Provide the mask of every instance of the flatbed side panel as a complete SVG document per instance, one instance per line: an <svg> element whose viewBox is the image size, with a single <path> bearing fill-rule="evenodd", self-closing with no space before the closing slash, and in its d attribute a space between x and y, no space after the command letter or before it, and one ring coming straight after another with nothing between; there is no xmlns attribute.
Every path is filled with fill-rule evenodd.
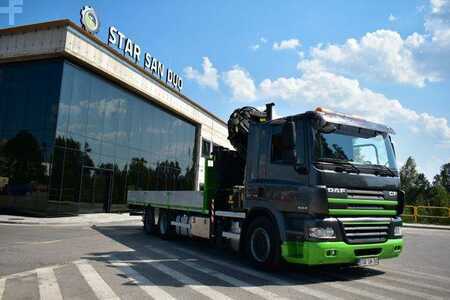
<svg viewBox="0 0 450 300"><path fill-rule="evenodd" d="M158 207L170 208L182 210L193 211L198 211L203 212L203 192L199 191L128 191L128 204L144 206L151 205Z"/></svg>

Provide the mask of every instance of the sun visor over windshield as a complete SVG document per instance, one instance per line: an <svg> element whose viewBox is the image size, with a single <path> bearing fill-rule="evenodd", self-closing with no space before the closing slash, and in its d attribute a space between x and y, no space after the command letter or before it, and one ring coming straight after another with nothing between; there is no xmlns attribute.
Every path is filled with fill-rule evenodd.
<svg viewBox="0 0 450 300"><path fill-rule="evenodd" d="M319 114L323 119L324 121L332 123L345 125L354 127L358 127L376 131L389 133L390 134L395 134L394 130L387 126L377 123L368 121L355 117L347 116L342 114L332 113L326 113L320 112Z"/></svg>

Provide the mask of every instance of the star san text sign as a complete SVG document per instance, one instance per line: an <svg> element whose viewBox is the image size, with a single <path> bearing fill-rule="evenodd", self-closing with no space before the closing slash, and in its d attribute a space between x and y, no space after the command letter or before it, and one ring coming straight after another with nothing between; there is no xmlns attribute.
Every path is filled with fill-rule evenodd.
<svg viewBox="0 0 450 300"><path fill-rule="evenodd" d="M141 48L138 44L134 42L114 26L109 26L108 37L108 44L117 47L122 52L124 56L128 57L137 64L142 64L145 70L154 76L166 82L166 84L175 88L180 91L182 90L183 84L182 78L176 73L169 68L165 68L164 64L147 52L142 53Z"/></svg>

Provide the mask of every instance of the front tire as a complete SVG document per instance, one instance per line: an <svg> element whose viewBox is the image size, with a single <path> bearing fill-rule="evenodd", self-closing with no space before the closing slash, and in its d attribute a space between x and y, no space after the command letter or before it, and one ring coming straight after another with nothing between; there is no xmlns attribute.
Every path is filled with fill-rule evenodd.
<svg viewBox="0 0 450 300"><path fill-rule="evenodd" d="M246 253L254 266L267 270L275 270L279 268L281 261L281 252L280 239L277 227L271 220L266 217L258 217L251 222L248 228L246 237Z"/></svg>

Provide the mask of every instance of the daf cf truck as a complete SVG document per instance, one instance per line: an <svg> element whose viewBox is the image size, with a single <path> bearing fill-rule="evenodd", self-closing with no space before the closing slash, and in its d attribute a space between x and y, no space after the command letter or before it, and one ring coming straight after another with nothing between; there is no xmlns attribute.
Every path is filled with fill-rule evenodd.
<svg viewBox="0 0 450 300"><path fill-rule="evenodd" d="M251 107L245 107L235 110L228 121L229 139L235 149L217 148L205 162L205 177L203 191L128 191L128 203L134 208L141 208L143 212L144 231L166 238L177 235L208 239L220 245L226 245L245 254L252 263L258 267L272 269L279 267L281 262L310 265L345 264L364 266L378 264L380 260L399 256L403 247L400 216L404 207L404 194L400 189L399 175L396 165L395 150L390 136L395 132L389 127L360 118L321 109L272 120L272 104L268 104L263 112Z"/></svg>

